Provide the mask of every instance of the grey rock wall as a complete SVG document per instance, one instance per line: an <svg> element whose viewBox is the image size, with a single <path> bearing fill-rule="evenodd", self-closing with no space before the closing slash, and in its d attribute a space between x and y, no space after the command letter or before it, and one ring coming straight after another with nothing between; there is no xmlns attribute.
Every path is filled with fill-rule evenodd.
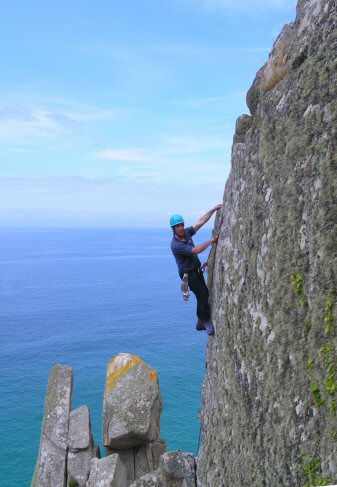
<svg viewBox="0 0 337 487"><path fill-rule="evenodd" d="M238 118L232 151L232 169L225 188L223 214L224 218L216 254L210 267L209 282L216 336L209 339L206 376L203 388L202 427L202 448L198 457L198 487L299 486L308 481L309 469L317 479L326 478L326 484L337 483L337 425L336 421L337 361L336 309L337 231L337 5L335 0L300 0L295 22L284 27L272 50L268 63L260 69L246 98L251 113Z"/></svg>

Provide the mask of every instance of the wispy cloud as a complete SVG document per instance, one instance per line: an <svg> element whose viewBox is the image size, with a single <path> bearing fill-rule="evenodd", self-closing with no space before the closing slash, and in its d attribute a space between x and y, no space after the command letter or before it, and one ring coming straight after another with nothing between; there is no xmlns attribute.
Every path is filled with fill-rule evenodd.
<svg viewBox="0 0 337 487"><path fill-rule="evenodd" d="M0 187L2 191L10 189L12 187L16 187L38 188L43 189L47 187L56 188L60 187L71 188L94 186L108 186L116 184L116 180L122 180L123 178L119 176L109 177L98 177L92 178L75 176L67 177L52 177L44 178L24 177L20 178L16 177L10 178L0 178Z"/></svg>
<svg viewBox="0 0 337 487"><path fill-rule="evenodd" d="M124 162L122 161L135 162L151 162L154 160L147 153L148 151L144 149L135 149L106 149L102 151L98 152L94 154L94 158L99 159L106 160L117 161Z"/></svg>
<svg viewBox="0 0 337 487"><path fill-rule="evenodd" d="M62 98L37 96L15 96L11 95L6 101L0 99L0 141L3 143L15 144L20 145L24 144L33 145L37 138L39 141L71 133L78 132L83 124L100 120L118 118L120 111L108 110L93 106Z"/></svg>
<svg viewBox="0 0 337 487"><path fill-rule="evenodd" d="M5 107L0 112L0 140L2 143L19 144L32 144L36 138L44 138L57 135L58 136L76 128L76 122L64 115L48 112L42 109L37 108L33 109L25 107Z"/></svg>
<svg viewBox="0 0 337 487"><path fill-rule="evenodd" d="M297 4L295 0L221 0L176 0L176 2L194 4L201 7L207 11L212 12L224 11L227 12L238 12L255 13L262 10L283 10L291 8Z"/></svg>
<svg viewBox="0 0 337 487"><path fill-rule="evenodd" d="M246 94L245 92L240 92L238 91L226 96L204 97L186 100L182 100L178 101L185 106L191 108L198 108L203 107L206 105L216 105L223 104L234 99L241 99L245 100Z"/></svg>
<svg viewBox="0 0 337 487"><path fill-rule="evenodd" d="M270 51L270 47L264 46L258 46L254 47L250 46L238 47L233 46L215 47L207 47L194 45L170 43L172 44L160 44L154 47L154 50L162 53L176 55L192 57L198 59L218 59L230 54L240 54L248 53L246 54L259 53L267 53Z"/></svg>
<svg viewBox="0 0 337 487"><path fill-rule="evenodd" d="M97 152L92 155L94 159L110 160L115 162L144 163L154 163L171 164L174 159L178 159L183 156L207 152L217 151L225 148L231 146L231 141L226 141L223 135L214 134L210 135L190 134L179 135L171 135L165 136L159 144L154 146L141 148L126 148L122 149L110 148Z"/></svg>

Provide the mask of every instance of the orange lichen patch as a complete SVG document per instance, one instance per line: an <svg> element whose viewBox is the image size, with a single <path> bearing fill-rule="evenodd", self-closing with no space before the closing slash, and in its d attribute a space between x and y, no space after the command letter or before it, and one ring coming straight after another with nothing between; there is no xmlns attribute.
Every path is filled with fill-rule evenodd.
<svg viewBox="0 0 337 487"><path fill-rule="evenodd" d="M157 375L156 371L152 370L149 373L149 377L151 381L154 381L156 379Z"/></svg>
<svg viewBox="0 0 337 487"><path fill-rule="evenodd" d="M109 361L107 368L106 384L105 393L108 394L115 386L117 381L127 374L135 365L139 365L143 363L143 360L138 356L131 354L121 353Z"/></svg>

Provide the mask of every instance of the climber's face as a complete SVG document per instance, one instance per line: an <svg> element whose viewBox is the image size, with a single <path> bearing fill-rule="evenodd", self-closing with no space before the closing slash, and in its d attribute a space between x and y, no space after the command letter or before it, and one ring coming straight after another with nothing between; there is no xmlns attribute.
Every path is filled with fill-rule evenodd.
<svg viewBox="0 0 337 487"><path fill-rule="evenodd" d="M174 231L175 235L179 238L183 238L184 236L184 223L182 223L175 226L174 227Z"/></svg>

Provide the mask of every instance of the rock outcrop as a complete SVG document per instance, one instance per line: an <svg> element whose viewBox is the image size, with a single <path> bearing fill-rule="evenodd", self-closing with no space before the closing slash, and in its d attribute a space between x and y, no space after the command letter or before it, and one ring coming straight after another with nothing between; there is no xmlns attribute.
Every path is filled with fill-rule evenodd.
<svg viewBox="0 0 337 487"><path fill-rule="evenodd" d="M31 487L128 487L131 483L141 481L139 485L150 486L155 482L163 487L195 487L196 483L194 455L179 451L166 454L166 441L159 438L162 403L157 373L138 356L122 353L115 357L108 363L103 408L103 442L106 447L106 457L101 459L99 447L94 443L91 427L90 412L86 405L71 411L71 401L73 373L70 367L58 365L51 370L45 402L45 412L41 437L40 451Z"/></svg>
<svg viewBox="0 0 337 487"><path fill-rule="evenodd" d="M209 340L206 377L203 390L202 425L202 447L198 460L198 487L296 486L311 482L337 483L336 411L337 407L337 318L336 314L337 224L337 5L335 0L299 0L295 22L284 27L272 50L269 60L259 71L246 98L251 114L238 118L232 151L232 169L225 188L222 226L215 258L210 266L209 284L211 288L213 319L216 329L215 337Z"/></svg>
<svg viewBox="0 0 337 487"><path fill-rule="evenodd" d="M60 365L55 365L51 371L49 378L46 396L44 414L38 458L31 487L66 487L67 442L68 438L68 427L70 414L73 376L71 368Z"/></svg>

